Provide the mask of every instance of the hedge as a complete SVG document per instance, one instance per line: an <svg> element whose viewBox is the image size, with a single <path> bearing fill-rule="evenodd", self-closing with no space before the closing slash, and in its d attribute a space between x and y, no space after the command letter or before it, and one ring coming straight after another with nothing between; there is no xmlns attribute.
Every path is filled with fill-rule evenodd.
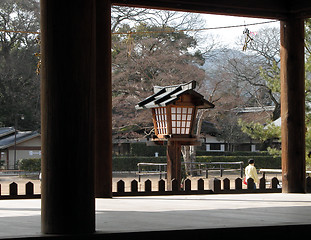
<svg viewBox="0 0 311 240"><path fill-rule="evenodd" d="M197 150L196 153L197 156L246 156L250 157L259 156L270 156L270 154L266 151L250 152L252 151L245 151L227 152L222 152L218 151L212 152L208 152L204 150Z"/></svg>
<svg viewBox="0 0 311 240"><path fill-rule="evenodd" d="M22 170L32 172L37 172L41 171L41 159L31 158L33 159L23 159L19 161L18 166L19 164L19 169Z"/></svg>
<svg viewBox="0 0 311 240"><path fill-rule="evenodd" d="M197 162L233 162L244 161L244 167L247 166L249 157L255 159L255 165L257 169L264 168L281 169L281 157L275 158L271 156L197 156L196 159ZM113 171L137 171L137 164L142 162L151 163L166 163L166 156L152 157L130 156L123 156L121 157L113 157L112 165ZM19 169L26 171L41 171L41 159L24 159L19 162Z"/></svg>
<svg viewBox="0 0 311 240"><path fill-rule="evenodd" d="M252 157L255 161L255 165L257 169L263 168L267 168L280 169L281 167L281 158L274 158L271 156L197 156L196 159L197 162L233 162L244 161L244 167L248 165L248 159ZM137 171L137 163L145 162L150 163L166 163L166 157L162 156L157 158L153 157L143 157L129 156L127 157L113 157L113 171Z"/></svg>
<svg viewBox="0 0 311 240"><path fill-rule="evenodd" d="M166 146L160 146L162 145L156 146L146 146L146 143L131 143L130 146L130 155L135 156L145 156L154 157L156 152L158 152L159 156L166 156Z"/></svg>
<svg viewBox="0 0 311 240"><path fill-rule="evenodd" d="M130 156L146 156L153 157L155 156L155 152L159 152L159 156L166 156L166 151L167 147L165 146L147 146L146 143L131 143L130 146ZM208 152L203 149L202 146L201 146L196 149L196 155L199 156L253 156L270 156L268 152L267 151L253 152L248 151L226 152L217 152L219 151L212 152Z"/></svg>

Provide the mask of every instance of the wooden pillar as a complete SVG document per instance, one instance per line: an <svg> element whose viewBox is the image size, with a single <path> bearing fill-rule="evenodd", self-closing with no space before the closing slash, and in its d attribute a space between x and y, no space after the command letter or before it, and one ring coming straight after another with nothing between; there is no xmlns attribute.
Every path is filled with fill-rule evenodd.
<svg viewBox="0 0 311 240"><path fill-rule="evenodd" d="M304 23L303 19L289 18L281 23L280 29L281 33L281 46L280 50L281 54L281 117L282 121L281 125L282 131L282 190L285 193L305 193L305 107L305 81L304 58Z"/></svg>
<svg viewBox="0 0 311 240"><path fill-rule="evenodd" d="M96 136L95 163L95 191L96 197L112 197L112 93L111 70L111 5L109 0L96 0L96 104L95 102L96 110Z"/></svg>
<svg viewBox="0 0 311 240"><path fill-rule="evenodd" d="M41 46L42 62L41 73L42 153L42 208L41 213L42 232L52 234L69 234L90 233L95 232L94 166L94 140L95 112L94 108L95 96L96 64L95 47L96 43L95 26L95 0L80 0L74 1L52 0L41 0Z"/></svg>
<svg viewBox="0 0 311 240"><path fill-rule="evenodd" d="M178 183L178 190L180 190L181 176L181 145L179 142L175 141L168 141L167 150L167 182L168 190L171 191L172 189L172 179L176 179Z"/></svg>

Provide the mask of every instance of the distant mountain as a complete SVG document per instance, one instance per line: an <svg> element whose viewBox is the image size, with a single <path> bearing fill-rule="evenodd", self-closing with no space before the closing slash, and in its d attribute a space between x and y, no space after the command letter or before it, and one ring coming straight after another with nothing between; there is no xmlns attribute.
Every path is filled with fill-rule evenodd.
<svg viewBox="0 0 311 240"><path fill-rule="evenodd" d="M237 50L231 49L216 49L210 51L206 54L204 55L205 61L205 62L202 68L206 70L206 71L210 71L217 70L217 69L220 65L224 65L229 59L236 58L240 58L244 56L245 54L242 52Z"/></svg>

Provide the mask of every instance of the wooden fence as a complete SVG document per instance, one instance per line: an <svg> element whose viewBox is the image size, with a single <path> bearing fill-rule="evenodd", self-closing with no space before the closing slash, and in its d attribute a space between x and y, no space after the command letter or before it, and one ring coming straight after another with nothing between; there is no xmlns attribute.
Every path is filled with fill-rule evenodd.
<svg viewBox="0 0 311 240"><path fill-rule="evenodd" d="M152 181L148 179L144 183L144 189L139 191L138 186L139 182L136 180L131 181L129 191L125 191L125 183L122 179L117 182L117 191L113 192L113 196L141 196L164 195L180 195L203 194L214 194L212 193L223 194L227 193L231 194L252 193L280 193L282 189L278 187L279 181L276 177L271 180L271 186L267 187L266 185L266 181L264 178L260 179L259 189L253 189L253 179L248 179L248 186L243 188L243 183L241 178L237 178L234 182L234 186L231 186L231 181L227 178L223 179L222 181L216 178L209 180L209 189L206 188L204 180L201 177L197 182L197 188L195 189L192 188L192 183L190 179L185 180L182 186L182 190L178 191L178 183L174 178L172 181L172 191L166 191L166 181L162 179L158 181L158 188L156 191L152 186ZM310 178L309 181L311 183ZM223 184L221 183L223 180Z"/></svg>
<svg viewBox="0 0 311 240"><path fill-rule="evenodd" d="M203 194L232 194L255 193L281 193L282 190L279 186L279 180L275 177L271 179L270 186L267 186L265 177L260 179L259 187L257 189L253 189L253 179L248 179L247 187L243 186L242 178L235 179L234 186L231 186L231 181L227 178L223 179L222 181L216 178L209 180L209 190L205 185L203 178L197 180L197 188L192 190L192 183L190 179L185 180L182 186L182 190L178 191L178 184L176 180L172 180L172 191L167 191L166 186L166 181L162 179L157 182L158 187L155 191L152 185L152 181L148 179L144 183L144 189L139 189L139 183L136 179L130 182L130 190L126 192L125 183L122 179L117 182L117 188L115 192L113 192L113 196L146 196L169 195L180 195ZM1 183L0 186L0 199L34 199L41 198L41 194L34 194L34 184L31 182L26 183L25 188L25 194L21 195L18 194L18 185L14 182L9 185L9 195L1 195ZM311 194L311 177L306 177L306 192Z"/></svg>
<svg viewBox="0 0 311 240"><path fill-rule="evenodd" d="M18 184L14 182L12 182L9 186L9 194L7 195L2 195L1 192L1 183L0 186L0 200L3 199L34 199L41 198L41 194L34 194L34 184L31 182L26 183L25 186L25 194L22 194L22 195L18 193Z"/></svg>

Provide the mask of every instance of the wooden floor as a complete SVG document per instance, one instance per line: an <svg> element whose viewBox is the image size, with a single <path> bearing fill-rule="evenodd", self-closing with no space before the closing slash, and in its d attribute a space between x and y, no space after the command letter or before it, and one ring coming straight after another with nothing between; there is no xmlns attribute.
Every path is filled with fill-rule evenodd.
<svg viewBox="0 0 311 240"><path fill-rule="evenodd" d="M122 197L110 199L96 199L96 206L96 234L89 236L49 236L40 234L40 200L0 200L0 239L16 239L20 238L29 239L41 238L86 239L167 239L177 234L181 235L181 239L186 239L200 237L216 235L225 237L234 234L241 234L240 237L247 233L259 236L282 236L286 239L301 234L311 234L311 194L248 194L236 195L232 194L220 195L215 194L211 195L166 196L136 197Z"/></svg>

